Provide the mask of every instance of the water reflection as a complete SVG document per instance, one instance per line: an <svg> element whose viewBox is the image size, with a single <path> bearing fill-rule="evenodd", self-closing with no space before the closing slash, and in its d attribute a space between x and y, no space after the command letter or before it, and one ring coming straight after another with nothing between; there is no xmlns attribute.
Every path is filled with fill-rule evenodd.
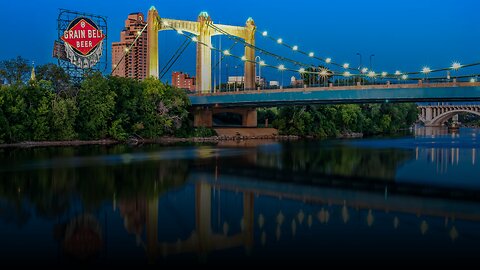
<svg viewBox="0 0 480 270"><path fill-rule="evenodd" d="M419 259L452 258L474 258L479 251L480 200L477 173L475 141L469 132L467 136L452 137L448 134L370 140L273 143L243 147L206 146L198 148L194 146L166 147L145 146L141 148L117 147L57 148L2 151L0 194L0 257L7 262L26 256L29 263L58 260L67 263L155 263L166 264L270 261L274 263L297 261L329 261L347 258L366 259L374 255L381 259L415 258ZM110 162L129 155L131 162ZM449 144L457 144L456 148L443 148ZM456 168L466 171L465 175L457 173ZM425 169L430 176L425 176L419 168ZM97 160L93 164L84 160Z"/></svg>

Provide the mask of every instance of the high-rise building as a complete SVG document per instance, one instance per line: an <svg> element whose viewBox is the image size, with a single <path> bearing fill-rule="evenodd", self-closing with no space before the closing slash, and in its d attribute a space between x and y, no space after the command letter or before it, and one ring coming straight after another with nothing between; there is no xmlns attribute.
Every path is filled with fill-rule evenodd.
<svg viewBox="0 0 480 270"><path fill-rule="evenodd" d="M195 86L196 84L195 77L190 77L187 73L179 72L173 72L172 75L172 85L175 87L192 91L195 91Z"/></svg>
<svg viewBox="0 0 480 270"><path fill-rule="evenodd" d="M147 23L143 14L141 13L131 13L125 22L125 28L121 31L120 42L112 42L112 68L114 76L125 77L140 79L145 79L147 76L147 47L148 43L146 30L141 32L144 28ZM140 33L142 34L138 39L133 47L129 50L130 45L132 44Z"/></svg>

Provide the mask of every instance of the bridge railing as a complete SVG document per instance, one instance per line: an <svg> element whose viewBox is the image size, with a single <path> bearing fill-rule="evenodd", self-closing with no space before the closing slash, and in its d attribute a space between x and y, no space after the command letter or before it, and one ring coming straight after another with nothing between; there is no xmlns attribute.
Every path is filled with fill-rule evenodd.
<svg viewBox="0 0 480 270"><path fill-rule="evenodd" d="M388 89L431 88L458 87L480 87L480 82L459 82L455 81L451 82L429 82L419 81L416 83L393 83L389 81L386 83L364 84L350 85L336 85L329 83L326 87L324 84L299 87L297 86L287 86L283 87L279 86L271 87L258 87L255 89L236 88L232 89L221 89L211 93L187 92L192 95L215 95L251 93L270 92L284 92L301 91L344 90L363 90L384 89Z"/></svg>

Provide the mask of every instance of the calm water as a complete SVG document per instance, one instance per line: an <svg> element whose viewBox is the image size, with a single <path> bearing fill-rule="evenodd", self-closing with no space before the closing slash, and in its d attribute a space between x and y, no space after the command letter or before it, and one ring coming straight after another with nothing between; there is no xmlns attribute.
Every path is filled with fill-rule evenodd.
<svg viewBox="0 0 480 270"><path fill-rule="evenodd" d="M146 145L137 147L123 146L63 148L0 149L0 260L4 263L129 264L226 263L231 266L241 263L335 262L344 263L361 261L370 262L411 260L465 262L475 259L480 251L480 159L479 130L461 129L460 134L450 134L444 130L417 130L414 135L392 138L303 142L230 142L217 145L194 146L190 145L170 146Z"/></svg>

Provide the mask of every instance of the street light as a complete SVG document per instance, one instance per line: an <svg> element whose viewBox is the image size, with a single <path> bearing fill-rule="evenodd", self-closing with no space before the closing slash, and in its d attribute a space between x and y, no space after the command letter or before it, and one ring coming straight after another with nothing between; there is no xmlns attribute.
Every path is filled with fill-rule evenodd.
<svg viewBox="0 0 480 270"><path fill-rule="evenodd" d="M261 79L261 70L262 62L264 65L264 61L261 60L260 56L256 56L255 59L255 63L257 64L258 62L259 75L259 79L260 89L262 88ZM255 71L255 81L257 77L256 74L256 69Z"/></svg>
<svg viewBox="0 0 480 270"><path fill-rule="evenodd" d="M355 55L358 55L360 60L358 69L360 70L362 67L362 54L358 53Z"/></svg>
<svg viewBox="0 0 480 270"><path fill-rule="evenodd" d="M282 75L281 80L281 87L283 90L283 71L286 69L284 65L282 64L278 66L278 68L281 72L281 77Z"/></svg>

